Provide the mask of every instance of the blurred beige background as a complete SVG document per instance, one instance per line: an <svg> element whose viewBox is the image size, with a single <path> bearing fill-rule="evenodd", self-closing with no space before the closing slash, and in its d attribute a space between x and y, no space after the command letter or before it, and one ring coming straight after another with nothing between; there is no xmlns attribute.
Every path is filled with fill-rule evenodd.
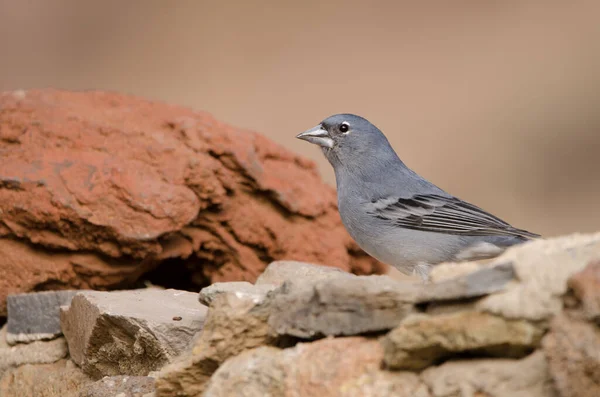
<svg viewBox="0 0 600 397"><path fill-rule="evenodd" d="M36 1L0 0L0 90L47 87L116 90L210 111L219 118L236 125L260 131L285 146L316 160L325 179L334 184L333 173L317 149L293 137L332 113L351 112L366 116L383 130L408 165L443 188L490 211L519 227L549 235L600 229L600 2L466 1L442 2L417 5L406 2L230 1Z"/></svg>

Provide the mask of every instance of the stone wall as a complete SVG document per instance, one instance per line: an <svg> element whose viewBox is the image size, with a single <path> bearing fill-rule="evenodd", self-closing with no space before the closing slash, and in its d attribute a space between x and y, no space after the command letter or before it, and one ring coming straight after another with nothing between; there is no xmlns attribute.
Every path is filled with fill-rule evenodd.
<svg viewBox="0 0 600 397"><path fill-rule="evenodd" d="M51 336L36 330L35 318L9 316L0 347L0 395L5 396L142 396L146 397L205 396L287 396L546 397L600 396L600 233L534 241L508 250L505 254L488 263L442 264L434 269L431 284L395 280L387 276L358 276L329 267L293 261L272 262L254 284L243 282L214 283L197 294L157 288L112 292L82 291L74 295L60 291L62 298L34 293L9 296L11 311L26 305L60 318L61 329Z"/></svg>

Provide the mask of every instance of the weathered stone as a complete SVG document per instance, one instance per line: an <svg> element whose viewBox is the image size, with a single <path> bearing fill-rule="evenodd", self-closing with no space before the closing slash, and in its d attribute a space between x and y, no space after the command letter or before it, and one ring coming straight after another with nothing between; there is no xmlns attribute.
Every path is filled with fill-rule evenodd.
<svg viewBox="0 0 600 397"><path fill-rule="evenodd" d="M600 396L600 329L595 325L564 313L552 319L550 331L543 339L542 345L549 364L550 372L557 388L560 392L561 397L592 397Z"/></svg>
<svg viewBox="0 0 600 397"><path fill-rule="evenodd" d="M154 383L154 378L143 376L114 376L110 377L107 377L88 385L81 390L78 397L144 397L146 394L151 393L155 390Z"/></svg>
<svg viewBox="0 0 600 397"><path fill-rule="evenodd" d="M73 299L70 306L61 310L61 322L64 334L67 340L71 357L86 373L95 378L104 376L127 375L145 376L151 371L158 370L171 361L188 347L195 333L201 330L205 319L207 308L198 303L196 293L175 290L142 289L129 291L105 292L92 291L77 294Z"/></svg>
<svg viewBox="0 0 600 397"><path fill-rule="evenodd" d="M509 320L487 313L462 311L454 313L442 314L434 316L419 314L408 317L400 325L385 336L382 340L385 353L384 359L387 366L394 369L402 369L417 370L422 369L440 360L458 353L467 353L505 357L518 357L526 354L538 346L544 331L540 326L524 320Z"/></svg>
<svg viewBox="0 0 600 397"><path fill-rule="evenodd" d="M493 263L511 263L515 271L517 281L504 290L482 298L477 303L478 309L500 315L509 318L518 318L536 321L548 319L561 312L563 305L563 296L567 290L567 281L571 276L580 271L589 263L600 258L600 233L586 235L576 234L569 236L533 241L508 249L503 255L496 259Z"/></svg>
<svg viewBox="0 0 600 397"><path fill-rule="evenodd" d="M484 359L448 362L438 367L429 368L422 372L421 377L428 387L433 397L448 397L452 396L469 397L557 397L548 370L543 352L538 351L520 360L506 359Z"/></svg>
<svg viewBox="0 0 600 397"><path fill-rule="evenodd" d="M336 207L335 190L323 183L314 163L293 153L258 133L231 127L202 112L116 93L98 92L67 92L48 89L26 91L18 99L11 93L0 93L0 235L0 268L4 271L0 281L0 317L6 314L5 298L7 294L53 288L90 289L124 288L131 285L145 273L172 258L184 261L191 274L189 282L199 287L205 285L207 276L211 282L240 280L253 281L270 261L287 258L317 262L365 274L382 271L386 268L356 247L343 227Z"/></svg>
<svg viewBox="0 0 600 397"><path fill-rule="evenodd" d="M73 363L69 360L61 360L51 364L27 364L8 370L0 380L0 396L5 397L78 397L79 391L88 384L94 381L87 376Z"/></svg>
<svg viewBox="0 0 600 397"><path fill-rule="evenodd" d="M176 396L201 396L210 377L224 361L245 351L263 345L276 342L274 338L270 336L267 321L269 312L264 297L245 294L241 295L234 293L224 293L216 296L209 309L204 328L196 342L190 354L186 354L161 370L157 379L157 397Z"/></svg>
<svg viewBox="0 0 600 397"><path fill-rule="evenodd" d="M585 313L586 318L597 323L600 323L600 260L588 264L585 269L573 275L568 281L568 285L582 304L584 315Z"/></svg>
<svg viewBox="0 0 600 397"><path fill-rule="evenodd" d="M10 347L10 346L6 341L6 324L5 324L1 327L0 328L0 349Z"/></svg>
<svg viewBox="0 0 600 397"><path fill-rule="evenodd" d="M52 339L62 334L60 326L60 306L69 304L76 291L48 291L43 292L9 295L7 298L7 309L8 313L7 332L6 339L9 344L13 344L19 342L29 342L37 340Z"/></svg>
<svg viewBox="0 0 600 397"><path fill-rule="evenodd" d="M431 396L426 386L415 373L410 372L388 371L369 371L346 382L340 389L339 394L332 394L332 396L349 397L429 397Z"/></svg>
<svg viewBox="0 0 600 397"><path fill-rule="evenodd" d="M429 274L429 281L432 283L440 283L473 273L485 267L480 261L470 261L468 262L459 262L455 263L451 262L442 263L432 267Z"/></svg>
<svg viewBox="0 0 600 397"><path fill-rule="evenodd" d="M352 277L336 277L320 281L314 284L294 282L287 282L279 289L270 295L271 313L269 317L269 324L274 334L308 338L323 335L353 335L390 329L396 326L411 312L419 288L412 284L396 281L386 276L356 276Z"/></svg>
<svg viewBox="0 0 600 397"><path fill-rule="evenodd" d="M257 297L261 299L269 292L276 288L276 286L268 284L254 285L248 282L242 282L231 282L215 283L202 289L199 294L199 299L200 303L209 306L216 296L225 293L234 293L240 295L247 295L251 297Z"/></svg>
<svg viewBox="0 0 600 397"><path fill-rule="evenodd" d="M11 368L26 364L42 364L55 362L67 356L68 352L67 345L65 339L61 337L50 341L38 341L27 344L20 344L10 347L0 347L0 378L5 371Z"/></svg>
<svg viewBox="0 0 600 397"><path fill-rule="evenodd" d="M489 267L482 267L472 272L460 275L456 277L427 284L421 286L417 299L419 303L464 299L478 297L503 290L506 288L510 281L514 280L514 270L511 263L502 263Z"/></svg>
<svg viewBox="0 0 600 397"><path fill-rule="evenodd" d="M215 397L239 395L243 389L243 396L269 396L273 397L312 396L324 397L345 395L356 383L356 379L366 373L379 371L383 353L377 340L357 337L329 338L310 343L301 343L292 348L281 350L271 347L260 347L243 353L226 361L212 377L204 395L206 397ZM418 380L411 378L413 388L418 390Z"/></svg>
<svg viewBox="0 0 600 397"><path fill-rule="evenodd" d="M285 371L282 365L278 363L280 349L264 346L247 351L225 362L212 377L206 387L203 397L222 397L239 395L243 389L244 397L261 397L265 396L276 397L285 397L285 385L283 381L285 375Z"/></svg>
<svg viewBox="0 0 600 397"><path fill-rule="evenodd" d="M184 354L163 368L158 374L156 378L156 397L176 397L180 396L193 397L201 397L211 376L218 368L218 364L206 365L201 364L202 359L197 363L191 354Z"/></svg>
<svg viewBox="0 0 600 397"><path fill-rule="evenodd" d="M319 281L338 277L353 276L353 275L334 267L320 265L309 263L294 261L276 261L269 264L262 274L256 279L256 285L266 284L267 285L281 285L286 281L292 281L300 283L315 283Z"/></svg>

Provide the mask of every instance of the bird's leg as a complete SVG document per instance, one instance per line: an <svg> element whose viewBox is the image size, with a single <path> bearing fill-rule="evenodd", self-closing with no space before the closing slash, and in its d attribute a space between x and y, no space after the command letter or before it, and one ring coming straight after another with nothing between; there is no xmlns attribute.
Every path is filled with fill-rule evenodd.
<svg viewBox="0 0 600 397"><path fill-rule="evenodd" d="M413 272L414 275L418 275L421 279L423 284L427 284L430 283L429 273L432 266L426 263L419 263L414 267Z"/></svg>

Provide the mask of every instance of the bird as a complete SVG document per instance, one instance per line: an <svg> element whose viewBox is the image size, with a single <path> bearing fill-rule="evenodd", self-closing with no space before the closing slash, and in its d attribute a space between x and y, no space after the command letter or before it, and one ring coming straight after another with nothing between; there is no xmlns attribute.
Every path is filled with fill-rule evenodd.
<svg viewBox="0 0 600 397"><path fill-rule="evenodd" d="M379 261L394 267L404 274L420 277L423 282L428 283L432 267L443 262L457 262L495 258L509 247L539 238L540 235L516 228L506 222L476 206L453 196L417 174L401 160L382 131L365 118L352 114L336 114L325 119L316 126L297 135L296 138L318 145L334 170L337 192L338 208L343 225L350 235L364 251Z"/></svg>

